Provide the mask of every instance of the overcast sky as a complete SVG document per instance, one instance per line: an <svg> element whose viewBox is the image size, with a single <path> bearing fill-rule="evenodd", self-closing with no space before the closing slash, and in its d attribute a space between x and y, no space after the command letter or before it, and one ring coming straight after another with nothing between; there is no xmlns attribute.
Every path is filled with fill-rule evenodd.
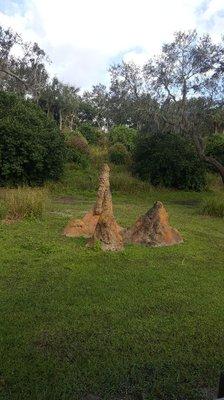
<svg viewBox="0 0 224 400"><path fill-rule="evenodd" d="M218 40L224 32L224 0L0 0L0 24L5 27L10 27L22 35L25 40L36 41L47 53L52 61L50 71L63 81L87 89L99 82L106 83L108 76L107 72L109 65L122 59L129 61L134 61L141 64L145 62L149 56L158 52L163 42L171 39L174 31L197 28L199 32L208 32L213 36L214 40Z"/></svg>

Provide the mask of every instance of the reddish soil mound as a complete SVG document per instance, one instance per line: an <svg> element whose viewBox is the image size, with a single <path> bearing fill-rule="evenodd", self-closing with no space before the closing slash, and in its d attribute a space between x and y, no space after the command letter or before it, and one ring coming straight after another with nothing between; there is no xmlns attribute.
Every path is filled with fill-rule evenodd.
<svg viewBox="0 0 224 400"><path fill-rule="evenodd" d="M103 202L102 207L102 212L100 216L94 233L92 237L87 244L87 246L93 246L96 241L99 241L101 246L102 250L118 251L123 249L123 244L122 229L117 223L114 217L113 212L111 194L109 188L105 193Z"/></svg>
<svg viewBox="0 0 224 400"><path fill-rule="evenodd" d="M68 224L65 228L63 232L64 235L68 237L78 237L82 236L87 238L92 236L95 230L99 217L99 215L94 215L93 212L87 212L83 218L84 219L74 219L70 220Z"/></svg>
<svg viewBox="0 0 224 400"><path fill-rule="evenodd" d="M183 242L183 240L180 234L176 229L172 228L169 224L169 217L167 212L165 208L161 202L157 201L151 209L144 215L139 218L133 226L123 231L123 235L125 243L135 243L144 244L150 246L167 246L177 244Z"/></svg>

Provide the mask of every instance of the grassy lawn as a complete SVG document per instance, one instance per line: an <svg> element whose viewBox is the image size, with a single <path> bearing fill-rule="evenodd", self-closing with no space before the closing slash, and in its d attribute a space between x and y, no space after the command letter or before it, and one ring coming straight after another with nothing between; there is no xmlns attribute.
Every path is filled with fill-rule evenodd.
<svg viewBox="0 0 224 400"><path fill-rule="evenodd" d="M64 400L81 399L90 393L105 399L123 399L125 395L132 399L186 399L209 399L210 390L216 390L220 371L224 366L224 219L200 216L198 212L198 201L211 194L151 190L137 193L115 193L113 197L115 214L118 222L127 227L142 213L146 212L155 200L162 200L169 211L172 225L180 230L185 240L182 245L164 248L152 248L130 245L121 253L104 253L97 249L86 249L84 239L65 238L60 233L71 216L81 217L83 213L91 208L94 201L94 193L90 190L76 192L72 187L58 184L54 189L54 194L46 216L41 220L26 220L10 225L0 224L0 400ZM75 199L71 203L60 197L70 194Z"/></svg>

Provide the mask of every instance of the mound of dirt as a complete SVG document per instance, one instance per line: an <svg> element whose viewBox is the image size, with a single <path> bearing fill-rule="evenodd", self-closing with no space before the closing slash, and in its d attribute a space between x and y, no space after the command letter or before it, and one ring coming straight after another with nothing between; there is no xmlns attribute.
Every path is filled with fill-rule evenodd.
<svg viewBox="0 0 224 400"><path fill-rule="evenodd" d="M98 222L92 238L88 241L87 246L92 247L98 240L100 244L103 251L119 251L123 249L123 244L122 229L117 223L114 217L113 213L112 200L110 190L109 188L104 195L104 199L102 205L102 213L100 214Z"/></svg>
<svg viewBox="0 0 224 400"><path fill-rule="evenodd" d="M99 217L99 215L94 215L93 212L87 212L82 219L73 219L69 221L63 232L64 235L68 237L84 237L88 238L91 237L95 230Z"/></svg>
<svg viewBox="0 0 224 400"><path fill-rule="evenodd" d="M145 214L139 217L133 226L123 231L123 237L125 243L135 243L144 244L150 246L168 246L184 242L179 232L175 229L169 225L169 217L167 212L161 201L160 203L158 200L151 209Z"/></svg>

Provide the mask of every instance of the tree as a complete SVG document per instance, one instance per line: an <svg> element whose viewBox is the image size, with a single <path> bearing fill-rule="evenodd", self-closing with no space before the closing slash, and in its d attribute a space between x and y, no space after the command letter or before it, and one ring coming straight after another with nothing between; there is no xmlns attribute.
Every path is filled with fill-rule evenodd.
<svg viewBox="0 0 224 400"><path fill-rule="evenodd" d="M93 86L92 91L84 92L83 97L83 106L85 110L86 116L91 117L82 122L90 122L94 125L98 126L98 128L103 129L108 129L111 123L109 115L109 95L107 91L106 86L101 84Z"/></svg>
<svg viewBox="0 0 224 400"><path fill-rule="evenodd" d="M205 146L205 138L202 132L198 128L196 116L199 112L202 119L206 116L203 111L208 109L208 107L197 107L200 103L195 102L193 109L191 99L202 95L210 107L214 101L221 98L223 94L221 89L223 57L224 57L224 48L223 44L213 44L209 35L199 37L196 31L192 31L187 33L179 32L175 34L173 42L163 45L162 52L159 57L155 57L148 62L144 68L144 73L148 88L161 105L160 110L162 119L165 125L175 132L188 136L194 143L198 155L200 159L212 165L220 174L224 184L224 166L212 156L207 156Z"/></svg>
<svg viewBox="0 0 224 400"><path fill-rule="evenodd" d="M5 30L0 26L0 74L1 82L0 89L8 91L15 92L24 96L30 95L36 103L39 100L41 93L46 85L48 79L48 75L45 64L49 61L44 51L39 46L37 43L25 43L18 34L13 32L9 29ZM19 56L15 56L14 48L19 48L21 55Z"/></svg>
<svg viewBox="0 0 224 400"><path fill-rule="evenodd" d="M23 87L24 88L25 83L23 79L17 75L16 74L11 68L14 62L14 59L12 55L11 57L11 51L13 47L14 46L18 43L19 44L21 43L21 39L18 34L14 33L9 29L5 30L0 26L0 78L1 90L3 90L7 88L7 84L9 79L16 79Z"/></svg>
<svg viewBox="0 0 224 400"><path fill-rule="evenodd" d="M79 96L78 97L79 88L66 84L61 82L55 77L45 88L39 101L40 106L47 112L47 115L51 115L55 118L59 125L60 130L64 130L68 129L71 131L76 127L78 120Z"/></svg>
<svg viewBox="0 0 224 400"><path fill-rule="evenodd" d="M112 117L113 123L116 125L126 125L133 126L134 120L134 116L136 108L136 103L141 95L142 87L142 80L140 71L139 67L132 63L128 63L122 62L123 63L111 66L109 70L111 79L109 94L110 102L109 100L110 113Z"/></svg>

